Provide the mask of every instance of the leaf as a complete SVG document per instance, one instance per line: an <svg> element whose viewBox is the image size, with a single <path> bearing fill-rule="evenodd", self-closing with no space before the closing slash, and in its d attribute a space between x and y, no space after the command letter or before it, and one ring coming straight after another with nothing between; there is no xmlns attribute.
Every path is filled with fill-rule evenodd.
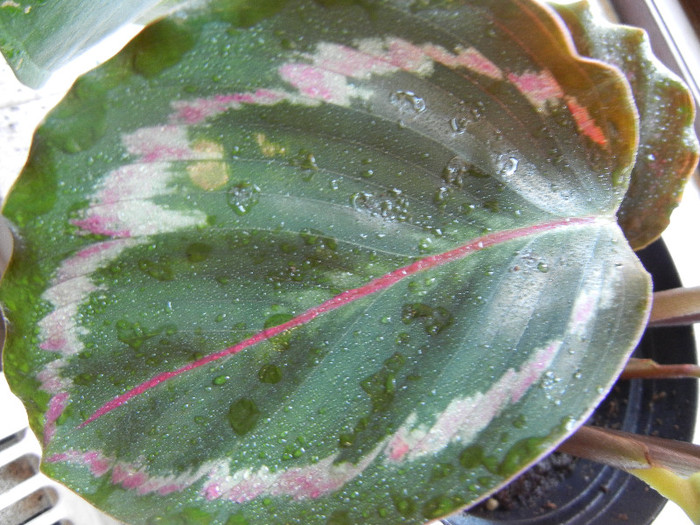
<svg viewBox="0 0 700 525"><path fill-rule="evenodd" d="M4 360L8 380L29 409L31 425L45 444L43 470L118 518L137 523L197 520L214 523L422 523L483 498L554 447L590 414L616 377L644 328L651 284L616 223L615 212L624 195L635 151L636 121L624 79L617 70L574 57L558 22L536 2L476 0L454 4L290 2L228 8L222 3L154 24L108 64L83 77L37 132L30 160L3 209L19 231L18 248L0 292L11 325ZM166 48L168 61L155 59Z"/></svg>
<svg viewBox="0 0 700 525"><path fill-rule="evenodd" d="M125 24L136 21L147 23L186 3L186 0L125 0L105 2L98 2L91 0L65 0L50 2L42 0L7 0L0 5L0 49L20 81L33 88L40 87L51 73L94 45Z"/></svg>
<svg viewBox="0 0 700 525"><path fill-rule="evenodd" d="M653 55L646 31L638 28L607 23L593 12L586 0L559 6L554 0L551 4L565 20L580 53L619 67L626 75L633 92L641 123L639 149L628 192L618 214L620 224L634 250L641 249L657 239L668 225L671 212L679 203L685 184L695 169L698 159L698 142L694 130L695 108L692 96L685 84Z"/></svg>

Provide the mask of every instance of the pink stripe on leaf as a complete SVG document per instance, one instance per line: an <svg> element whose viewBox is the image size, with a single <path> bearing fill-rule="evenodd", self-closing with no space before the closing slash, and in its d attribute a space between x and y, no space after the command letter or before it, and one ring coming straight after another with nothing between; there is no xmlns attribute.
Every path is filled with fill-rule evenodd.
<svg viewBox="0 0 700 525"><path fill-rule="evenodd" d="M81 428L123 405L128 401L152 389L168 380L223 358L233 355L291 329L307 324L319 316L388 288L414 274L458 260L480 250L512 240L565 227L590 224L597 219L590 217L569 218L507 231L498 232L481 237L453 250L421 259L407 266L397 269L358 288L348 290L312 308L284 323L261 331L251 337L223 350L211 354L175 370L161 373L109 401L99 408L78 427Z"/></svg>

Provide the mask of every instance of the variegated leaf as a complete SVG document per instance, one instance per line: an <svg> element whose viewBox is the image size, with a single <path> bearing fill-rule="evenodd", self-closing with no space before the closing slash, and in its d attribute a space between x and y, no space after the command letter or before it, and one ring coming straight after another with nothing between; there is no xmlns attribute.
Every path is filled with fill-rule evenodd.
<svg viewBox="0 0 700 525"><path fill-rule="evenodd" d="M225 1L151 26L111 62L81 79L38 131L30 160L3 209L19 230L18 249L0 292L11 324L4 360L9 382L29 408L31 423L45 445L43 469L101 508L128 522L247 523L421 523L482 498L555 446L589 415L616 377L639 336L647 314L649 281L617 225L614 213L625 194L638 132L626 82L617 70L575 57L554 15L533 1L315 3L295 1L229 7Z"/></svg>
<svg viewBox="0 0 700 525"><path fill-rule="evenodd" d="M653 55L647 35L642 29L606 23L592 11L587 0L562 5L552 4L564 19L580 53L614 64L624 72L631 86L640 118L640 145L628 192L618 213L619 221L626 237L635 250L640 249L657 239L668 225L671 212L677 206L686 182L695 169L698 159L698 141L694 131L695 109L692 97L686 86Z"/></svg>

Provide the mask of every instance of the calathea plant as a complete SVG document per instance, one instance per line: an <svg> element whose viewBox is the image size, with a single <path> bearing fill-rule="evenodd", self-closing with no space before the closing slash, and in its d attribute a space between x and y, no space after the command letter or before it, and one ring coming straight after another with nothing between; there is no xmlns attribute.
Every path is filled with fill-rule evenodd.
<svg viewBox="0 0 700 525"><path fill-rule="evenodd" d="M21 77L32 83L116 20L172 9L172 14L148 26L118 55L79 80L36 132L29 160L2 209L16 230L15 254L0 291L9 327L3 358L8 381L27 407L32 428L44 444L43 470L107 512L129 523L424 523L481 500L562 442L583 423L619 375L645 326L651 302L651 282L633 252L659 236L696 160L692 102L684 88L650 60L642 32L597 24L584 4L559 8L566 25L552 7L533 0L389 1L200 1L176 5L124 1L101 5L75 0L58 3L4 2L0 10L3 50ZM620 466L652 471L633 454Z"/></svg>

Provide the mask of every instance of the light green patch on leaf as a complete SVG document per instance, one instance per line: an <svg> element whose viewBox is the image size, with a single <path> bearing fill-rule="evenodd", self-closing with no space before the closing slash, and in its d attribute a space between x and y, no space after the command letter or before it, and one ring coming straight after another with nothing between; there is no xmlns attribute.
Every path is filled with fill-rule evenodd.
<svg viewBox="0 0 700 525"><path fill-rule="evenodd" d="M155 18L186 3L182 1L165 0L124 0L106 3L87 0L63 0L59 2L47 2L40 0L4 1L0 7L0 50L21 81L31 87L39 87L51 73L100 41L124 25L138 20L143 23L151 22Z"/></svg>

